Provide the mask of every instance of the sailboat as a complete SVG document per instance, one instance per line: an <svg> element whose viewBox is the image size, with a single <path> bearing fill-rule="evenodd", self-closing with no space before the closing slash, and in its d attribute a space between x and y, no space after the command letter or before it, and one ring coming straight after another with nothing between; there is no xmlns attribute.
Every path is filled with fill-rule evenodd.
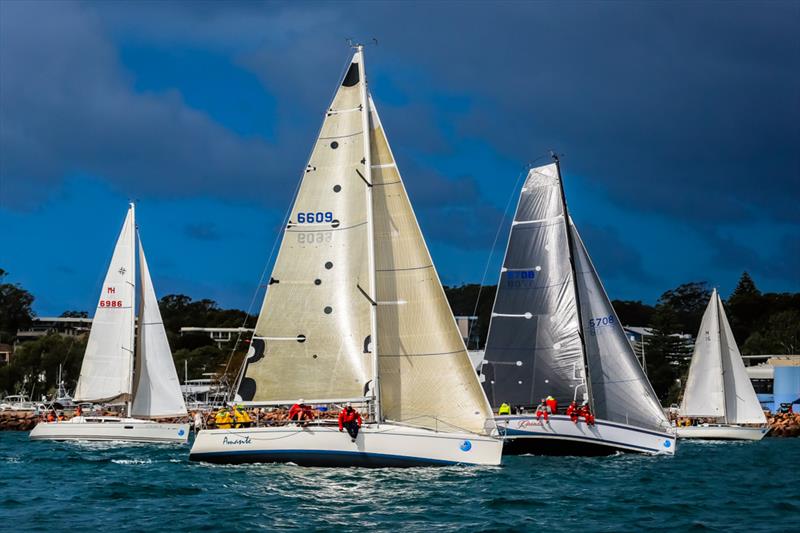
<svg viewBox="0 0 800 533"><path fill-rule="evenodd" d="M196 435L189 459L220 463L291 462L299 465L389 467L462 464L497 465L501 461L502 441L492 435L492 413L472 366L424 240L366 83L363 47L357 46L325 117L299 189L268 286L237 393L246 406L287 406L304 397L306 404L337 408L349 402L362 409L367 417L355 441L339 431L334 420L303 425L203 430Z"/></svg>
<svg viewBox="0 0 800 533"><path fill-rule="evenodd" d="M708 422L686 427L678 426L678 438L750 440L761 440L769 431L764 413L745 368L717 290L714 289L703 317L695 344L686 386L679 412L684 417L696 420L702 418Z"/></svg>
<svg viewBox="0 0 800 533"><path fill-rule="evenodd" d="M64 422L39 423L31 432L30 440L130 441L135 442L188 442L189 424L155 422L155 418L182 417L187 413L141 241L136 228L134 206L131 202L107 272L93 321L73 401L77 403L104 403L125 402L126 416L76 416ZM138 310L138 329L135 324L136 260L137 240L140 272L140 296Z"/></svg>
<svg viewBox="0 0 800 533"><path fill-rule="evenodd" d="M495 416L498 429L506 438L505 452L562 455L604 455L619 451L652 454L674 454L675 438L665 414L628 341L575 225L569 216L558 159L555 155L553 163L530 170L523 185L512 224L493 309L481 373L481 379L491 405L496 409L503 404L512 405L512 413ZM595 420L593 425L584 416L575 421L565 414L565 407L574 401L579 405L586 404ZM533 412L540 400L551 395L557 402L556 412L545 419L536 417Z"/></svg>

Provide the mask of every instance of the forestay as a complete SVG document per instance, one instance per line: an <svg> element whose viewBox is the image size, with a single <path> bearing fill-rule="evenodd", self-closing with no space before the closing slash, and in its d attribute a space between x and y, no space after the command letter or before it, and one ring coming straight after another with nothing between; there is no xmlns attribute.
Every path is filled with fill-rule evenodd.
<svg viewBox="0 0 800 533"><path fill-rule="evenodd" d="M115 400L129 400L132 389L132 368L134 344L135 255L135 218L134 207L131 203L117 242L103 285L88 341L75 394L75 402L103 402Z"/></svg>
<svg viewBox="0 0 800 533"><path fill-rule="evenodd" d="M374 104L370 98L374 230L376 265L378 344L382 408L385 419L443 431L461 429L477 433L483 432L486 421L491 418L491 410L481 389L424 240Z"/></svg>
<svg viewBox="0 0 800 533"><path fill-rule="evenodd" d="M368 112L361 103L358 63L362 55L357 52L327 112L300 186L281 245L257 323L253 341L254 351L250 358L238 392L244 400L263 401L290 401L296 399L348 398L363 397L371 379L370 302L366 295L371 294L368 271L365 179L362 113Z"/></svg>
<svg viewBox="0 0 800 533"><path fill-rule="evenodd" d="M574 223L570 225L573 236L575 268L583 321L584 340L591 380L591 390L595 415L602 419L646 428L665 430L669 423L651 386L633 351Z"/></svg>
<svg viewBox="0 0 800 533"><path fill-rule="evenodd" d="M515 405L534 406L545 396L552 394L562 406L576 398L580 401L588 397L584 381L583 357L566 229L564 204L562 200L557 165L550 164L530 170L522 189L514 218L498 285L482 369L485 389L490 402L495 407L505 402Z"/></svg>
<svg viewBox="0 0 800 533"><path fill-rule="evenodd" d="M717 299L715 290L702 318L700 329L696 339L688 376L680 411L683 416L692 417L724 417L726 413L722 358L722 346L720 340L720 332L719 313L717 307Z"/></svg>
<svg viewBox="0 0 800 533"><path fill-rule="evenodd" d="M723 369L723 378L725 394L725 400L726 422L734 424L766 424L766 418L745 367L726 315L721 299L715 289L712 299L717 304L720 326L720 338Z"/></svg>
<svg viewBox="0 0 800 533"><path fill-rule="evenodd" d="M159 308L140 237L139 240L140 293L138 338L135 371L136 383L132 411L133 416L148 418L183 416L187 413L178 378Z"/></svg>

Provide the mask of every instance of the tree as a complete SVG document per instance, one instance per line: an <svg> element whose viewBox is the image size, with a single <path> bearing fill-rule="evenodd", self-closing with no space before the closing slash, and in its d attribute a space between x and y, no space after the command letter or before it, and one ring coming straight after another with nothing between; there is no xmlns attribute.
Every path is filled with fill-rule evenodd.
<svg viewBox="0 0 800 533"><path fill-rule="evenodd" d="M68 389L73 389L77 381L86 344L86 336L74 337L52 333L32 341L25 342L18 346L9 364L0 368L0 391L32 393L37 397L42 394L51 394L57 385L58 368L62 365L62 377ZM44 374L44 381L38 380Z"/></svg>
<svg viewBox="0 0 800 533"><path fill-rule="evenodd" d="M26 328L31 324L33 317L32 305L34 300L33 295L16 284L3 283L8 273L0 268L0 342L12 342L16 335L18 330Z"/></svg>
<svg viewBox="0 0 800 533"><path fill-rule="evenodd" d="M773 314L769 319L765 328L750 335L742 347L742 353L753 355L776 355L797 354L800 350L800 312L792 309Z"/></svg>
<svg viewBox="0 0 800 533"><path fill-rule="evenodd" d="M688 370L691 352L691 348L685 339L677 335L682 328L679 318L679 313L669 305L661 304L656 306L651 325L653 329L653 335L647 338L647 360L648 376L656 394L663 403L668 405L677 401L681 388L678 382L685 383L685 375Z"/></svg>
<svg viewBox="0 0 800 533"><path fill-rule="evenodd" d="M734 336L739 342L743 342L762 325L766 318L764 314L767 309L767 301L758 289L750 276L747 272L743 272L737 285L726 303L726 309Z"/></svg>
<svg viewBox="0 0 800 533"><path fill-rule="evenodd" d="M69 310L61 313L60 317L65 318L88 318L88 311L81 311Z"/></svg>
<svg viewBox="0 0 800 533"><path fill-rule="evenodd" d="M653 306L645 304L640 301L631 301L613 300L612 305L620 320L621 324L628 326L643 326L651 323L655 310Z"/></svg>
<svg viewBox="0 0 800 533"><path fill-rule="evenodd" d="M668 333L687 333L694 335L698 331L702 317L710 299L711 292L708 288L706 282L689 282L681 285L662 294L658 301L657 306L669 307L674 313L673 327L677 329Z"/></svg>

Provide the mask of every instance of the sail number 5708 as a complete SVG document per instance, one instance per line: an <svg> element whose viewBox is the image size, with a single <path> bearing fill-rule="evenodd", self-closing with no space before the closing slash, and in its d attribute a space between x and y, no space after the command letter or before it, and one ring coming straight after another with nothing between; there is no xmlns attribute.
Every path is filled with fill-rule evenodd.
<svg viewBox="0 0 800 533"><path fill-rule="evenodd" d="M316 223L333 222L334 218L332 212L297 212L297 221L299 224L308 223Z"/></svg>

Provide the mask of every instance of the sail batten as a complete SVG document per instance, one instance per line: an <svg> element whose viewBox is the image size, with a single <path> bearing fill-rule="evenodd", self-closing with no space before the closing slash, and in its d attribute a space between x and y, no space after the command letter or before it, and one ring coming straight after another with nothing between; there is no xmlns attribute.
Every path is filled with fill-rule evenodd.
<svg viewBox="0 0 800 533"><path fill-rule="evenodd" d="M130 204L104 280L88 340L75 393L75 402L92 402L129 401L132 393L132 374L134 343L135 273L135 218L134 205Z"/></svg>

